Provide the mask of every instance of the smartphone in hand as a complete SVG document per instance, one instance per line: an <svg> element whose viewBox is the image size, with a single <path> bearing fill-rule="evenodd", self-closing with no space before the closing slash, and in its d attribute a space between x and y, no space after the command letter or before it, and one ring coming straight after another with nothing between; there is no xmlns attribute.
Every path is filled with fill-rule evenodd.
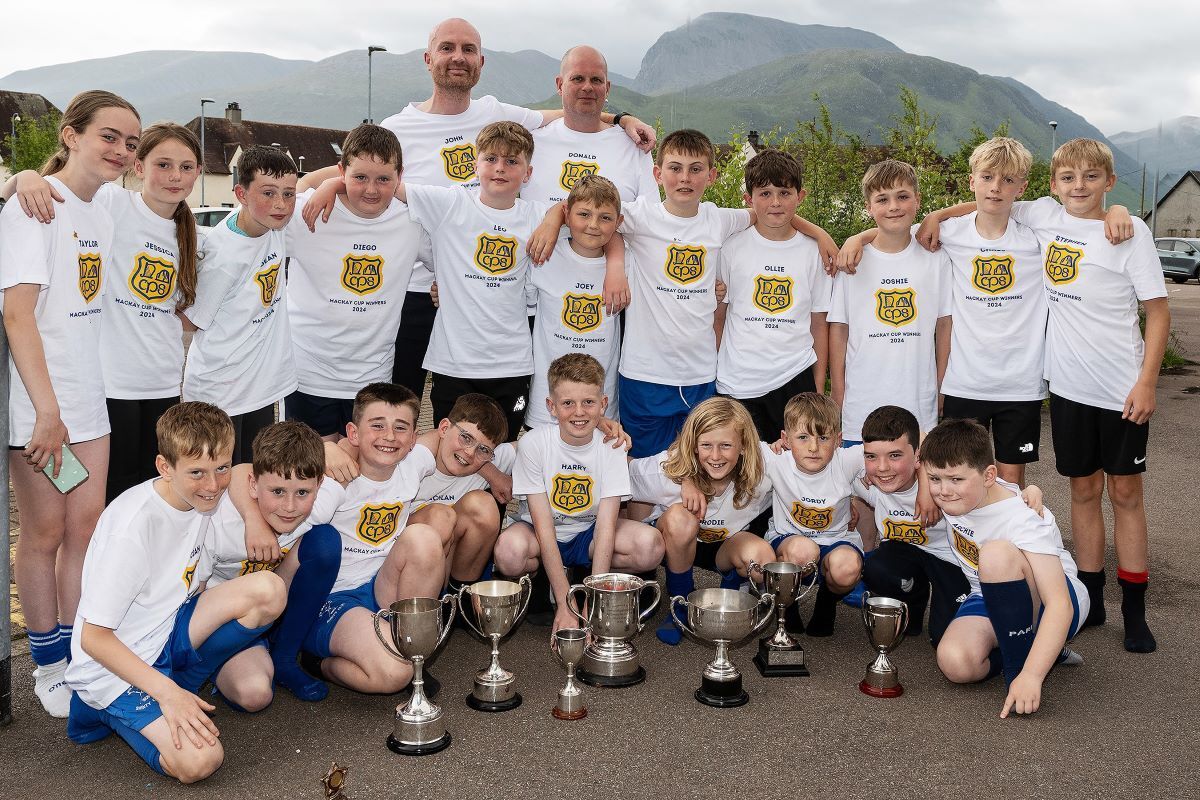
<svg viewBox="0 0 1200 800"><path fill-rule="evenodd" d="M47 477L62 494L68 493L89 478L88 471L75 455L69 445L64 444L61 450L62 456L62 467L57 478L53 477L56 456L52 455L42 471Z"/></svg>

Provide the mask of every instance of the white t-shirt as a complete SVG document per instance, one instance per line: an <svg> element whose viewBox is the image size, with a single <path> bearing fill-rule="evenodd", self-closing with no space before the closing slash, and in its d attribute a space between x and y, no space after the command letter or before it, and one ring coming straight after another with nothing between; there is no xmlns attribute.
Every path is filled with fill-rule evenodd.
<svg viewBox="0 0 1200 800"><path fill-rule="evenodd" d="M288 313L300 391L317 396L349 399L369 383L391 380L396 335L409 282L424 234L420 226L412 221L406 205L394 199L379 217L368 219L357 216L338 198L329 220L311 232L300 215L311 191L298 196L293 218L285 229L288 256Z"/></svg>
<svg viewBox="0 0 1200 800"><path fill-rule="evenodd" d="M541 112L500 102L489 95L471 100L468 109L460 114L433 114L419 110L417 103L411 103L400 112L384 119L380 124L394 133L401 143L404 159L403 181L408 185L460 186L475 192L480 185L475 174L475 140L480 130L487 125L499 121L513 121L532 131L542 125L543 119ZM416 269L409 287L410 291L428 292L434 279L429 269Z"/></svg>
<svg viewBox="0 0 1200 800"><path fill-rule="evenodd" d="M490 490L490 484L477 472L462 476L450 476L435 468L434 472L422 479L417 495L412 502L415 511L430 503L439 503L447 505L453 505L469 492L476 490ZM511 475L517 456L517 449L514 443L506 442L497 446L491 463L502 473ZM457 431L452 430L449 435L457 435Z"/></svg>
<svg viewBox="0 0 1200 800"><path fill-rule="evenodd" d="M863 467L863 449L861 445L836 450L829 464L818 474L808 474L798 469L790 451L775 455L767 444L761 442L760 447L766 471L773 488L773 516L765 539L775 547L784 536L795 534L807 536L819 545L827 545L842 541L850 542L862 549L861 535L856 531L849 530L851 507L852 484Z"/></svg>
<svg viewBox="0 0 1200 800"><path fill-rule="evenodd" d="M22 283L41 286L35 306L36 322L61 418L73 442L89 441L110 433L99 352L105 271L111 264L113 220L101 203L83 201L52 175L47 180L66 201L55 206L55 218L47 225L25 215L18 202L9 202L0 216L0 292ZM31 440L36 417L33 406L10 354L9 363L9 446L24 447Z"/></svg>
<svg viewBox="0 0 1200 800"><path fill-rule="evenodd" d="M591 443L577 448L562 441L558 425L548 425L530 431L521 438L513 474L513 494L520 498L519 519L533 525L526 498L532 494L546 494L552 510L557 540L566 543L595 524L600 500L609 497L627 499L630 495L630 482L625 451L605 443L599 430L594 431Z"/></svg>
<svg viewBox="0 0 1200 800"><path fill-rule="evenodd" d="M434 455L424 446L418 443L396 468L389 480L375 481L360 475L337 494L336 510L330 519L315 514L309 517L313 524L330 523L339 531L342 544L340 570L331 591L336 592L357 588L373 578L390 552L397 536L407 524L421 481L435 470ZM320 507L327 507L323 499Z"/></svg>
<svg viewBox="0 0 1200 800"><path fill-rule="evenodd" d="M721 250L718 262L718 276L727 286L726 302L728 306L717 364L717 392L738 398L759 397L781 386L817 361L811 330L811 314L828 312L833 280L824 272L816 242L798 234L785 241L767 240L756 229L750 228L731 237Z"/></svg>
<svg viewBox="0 0 1200 800"><path fill-rule="evenodd" d="M406 188L412 218L423 226L431 236L439 293L439 306L423 368L437 373L463 378L489 379L529 375L533 372L532 344L526 312L525 289L530 260L526 247L530 235L543 219L548 206L518 199L512 209L500 210L484 205L477 195L439 187L414 185Z"/></svg>
<svg viewBox="0 0 1200 800"><path fill-rule="evenodd" d="M1054 394L1091 406L1121 411L1143 365L1144 347L1137 316L1138 301L1167 297L1161 266L1149 229L1135 218L1133 239L1114 247L1104 236L1104 221L1073 218L1051 197L1034 201L1014 204L1014 218L1033 229L1044 249L1044 282L1049 310L1045 376Z"/></svg>
<svg viewBox="0 0 1200 800"><path fill-rule="evenodd" d="M617 378L620 349L620 330L616 319L604 311L603 292L606 264L604 257L588 258L576 254L567 238L559 240L551 257L544 265L532 267L529 279L537 293L537 310L533 338L534 370L525 423L530 428L556 423L544 403L549 394L547 373L550 363L560 356L578 351L595 357L605 370L604 394L608 397L607 417L615 419L618 405Z"/></svg>
<svg viewBox="0 0 1200 800"><path fill-rule="evenodd" d="M185 367L183 397L186 401L203 401L215 404L232 416L269 406L298 388L288 321L283 264L286 256L284 231L269 231L260 237L249 237L234 229L238 212L234 212L205 237L199 270L196 302L185 314L200 330L195 334Z"/></svg>
<svg viewBox="0 0 1200 800"><path fill-rule="evenodd" d="M716 378L717 356L713 324L716 305L715 287L717 259L727 238L750 226L748 210L719 208L710 202L701 203L696 217L686 218L670 214L657 196L647 195L623 206L624 220L619 231L625 236L627 268L632 299L625 318L626 331L619 372L627 378L664 385L689 386L710 382Z"/></svg>
<svg viewBox="0 0 1200 800"><path fill-rule="evenodd" d="M1046 301L1042 286L1040 254L1037 238L1029 228L1011 220L1003 237L993 240L983 238L977 229L975 213L946 221L941 227L940 240L953 268L953 324L949 362L941 389L944 394L976 400L1015 401L1041 400L1047 396L1043 375L1045 351Z"/></svg>
<svg viewBox="0 0 1200 800"><path fill-rule="evenodd" d="M926 528L917 519L915 511L918 486L916 481L906 490L890 493L882 491L874 485L864 486L862 481L865 470L858 475L853 483L854 494L873 507L879 541L895 540L916 546L949 563L958 564L957 559L950 546L945 518L941 518L933 526Z"/></svg>
<svg viewBox="0 0 1200 800"><path fill-rule="evenodd" d="M972 593L981 593L978 571L979 548L986 542L994 540L1008 540L1024 552L1059 556L1066 577L1075 584L1077 598L1081 606L1080 617L1086 617L1089 609L1089 595L1078 579L1077 567L1071 555L1064 546L1054 515L1046 508L1041 517L1026 505L1017 486L1003 481L996 481L1013 495L1009 498L971 511L961 516L945 515L953 552L971 586Z"/></svg>
<svg viewBox="0 0 1200 800"><path fill-rule="evenodd" d="M148 399L180 396L184 359L182 320L174 313L180 297L178 289L178 246L175 220L160 217L146 205L141 194L111 183L103 185L94 200L106 206L114 221L113 272L104 289L104 323L101 329L100 354L107 397L115 399Z"/></svg>
<svg viewBox="0 0 1200 800"><path fill-rule="evenodd" d="M531 164L533 168L530 180L522 190L522 198L538 201L560 202L566 198L577 179L587 174L599 174L615 183L623 201L631 201L643 196L655 199L659 196L653 174L653 162L650 155L639 150L621 127L613 125L598 132L582 132L571 130L561 118L533 131L535 146Z"/></svg>
<svg viewBox="0 0 1200 800"><path fill-rule="evenodd" d="M747 505L738 509L735 504L736 487L732 479L721 493L709 499L705 516L700 522L697 541L709 543L721 542L729 537L745 530L754 519L772 505L771 480L764 474ZM669 452L664 451L656 455L630 461L628 466L631 486L631 501L653 503L655 507L645 521L650 522L656 520L671 506L681 501L681 487L665 474L664 467Z"/></svg>
<svg viewBox="0 0 1200 800"><path fill-rule="evenodd" d="M114 630L118 639L145 663L153 664L167 643L179 609L205 581L211 568L204 543L212 518L193 510L177 511L157 494L153 479L130 488L111 503L101 515L86 553L82 574L82 591L71 644L72 656L65 678L78 697L95 709L104 709L131 686L91 657L82 647L81 638L85 622Z"/></svg>
<svg viewBox="0 0 1200 800"><path fill-rule="evenodd" d="M867 244L856 275L840 273L835 277L828 322L849 324L845 374L845 395L842 409L844 438L861 441L861 428L866 416L878 407L889 404L904 407L916 416L923 431L932 429L937 423L937 377L934 333L937 320L952 313L950 262L944 252L929 253L914 240L900 253L885 253Z"/></svg>

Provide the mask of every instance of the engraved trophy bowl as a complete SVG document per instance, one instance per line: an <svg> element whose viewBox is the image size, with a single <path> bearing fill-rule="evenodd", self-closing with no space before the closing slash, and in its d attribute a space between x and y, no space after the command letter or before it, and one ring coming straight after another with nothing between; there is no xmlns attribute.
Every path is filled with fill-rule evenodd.
<svg viewBox="0 0 1200 800"><path fill-rule="evenodd" d="M636 576L622 573L603 573L585 578L583 583L571 586L567 595L568 608L592 634L593 640L585 650L577 674L580 681L593 686L622 687L638 684L645 680L646 674L631 640L641 631L659 603L661 592L658 582L644 580ZM653 599L644 609L640 603L643 590L653 591Z"/></svg>
<svg viewBox="0 0 1200 800"><path fill-rule="evenodd" d="M681 631L702 642L716 644L716 656L705 668L702 674L702 683L695 693L696 699L703 704L716 707L731 707L743 705L748 702L749 697L742 687L742 675L729 659L730 648L762 630L770 621L776 605L773 594L764 594L758 599L736 590L717 588L692 591L687 598L676 596L671 598L670 613ZM680 604L686 609L686 621L680 618L678 611Z"/></svg>

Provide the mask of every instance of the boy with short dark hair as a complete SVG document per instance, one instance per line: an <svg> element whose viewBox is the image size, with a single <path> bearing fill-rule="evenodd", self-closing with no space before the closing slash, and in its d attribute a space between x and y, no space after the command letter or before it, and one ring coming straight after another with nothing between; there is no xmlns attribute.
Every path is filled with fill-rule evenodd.
<svg viewBox="0 0 1200 800"><path fill-rule="evenodd" d="M234 464L251 460L251 444L257 432L274 421L275 404L298 387L287 314L283 265L287 254L283 231L294 210L297 170L289 155L280 150L256 145L245 149L238 161L235 194L240 206L204 238L198 270L195 303L183 313L188 322L198 328L186 360L183 383L183 399L208 401L229 413L235 427Z"/></svg>

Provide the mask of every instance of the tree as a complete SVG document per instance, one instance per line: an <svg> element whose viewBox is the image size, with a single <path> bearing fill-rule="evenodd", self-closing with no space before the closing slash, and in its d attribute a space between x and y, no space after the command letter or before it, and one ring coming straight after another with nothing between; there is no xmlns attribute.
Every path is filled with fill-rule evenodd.
<svg viewBox="0 0 1200 800"><path fill-rule="evenodd" d="M39 117L24 117L15 125L16 139L10 134L4 136L5 151L12 155L4 162L12 174L28 169L39 170L45 162L59 148L58 129L60 118L59 114L53 112Z"/></svg>

